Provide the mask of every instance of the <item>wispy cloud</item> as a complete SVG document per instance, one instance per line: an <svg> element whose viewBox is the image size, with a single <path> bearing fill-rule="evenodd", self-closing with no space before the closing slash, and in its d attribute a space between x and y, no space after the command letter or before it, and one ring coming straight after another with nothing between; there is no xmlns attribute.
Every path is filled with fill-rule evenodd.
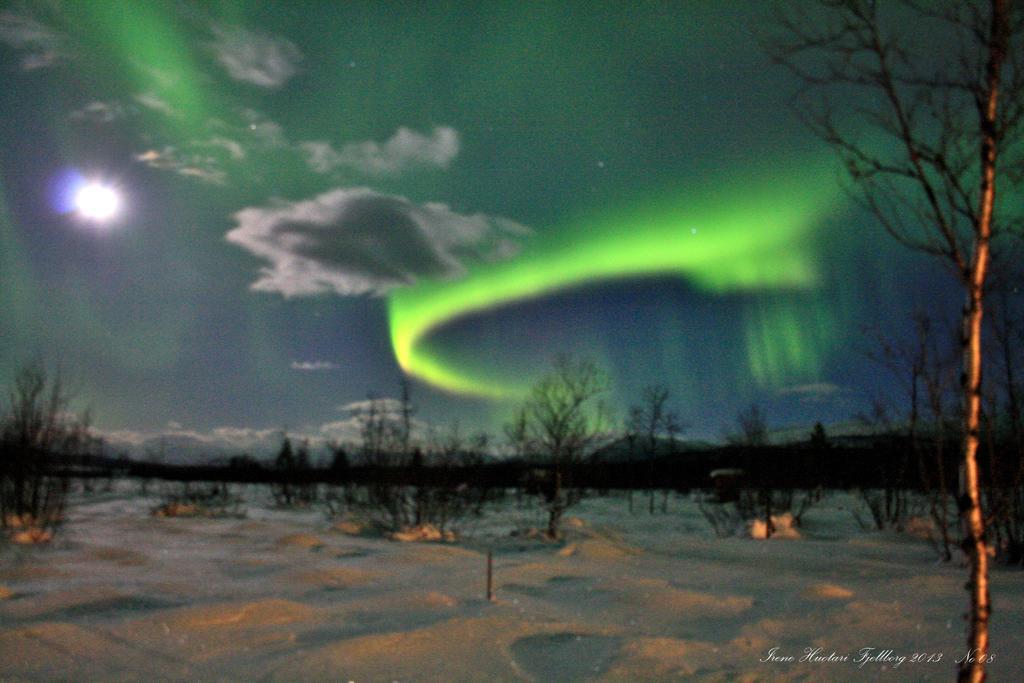
<svg viewBox="0 0 1024 683"><path fill-rule="evenodd" d="M297 66L302 58L302 53L296 45L286 39L244 29L240 27L215 24L212 28L215 40L212 46L217 60L226 70L232 78L266 88L279 88L297 72Z"/></svg>
<svg viewBox="0 0 1024 683"><path fill-rule="evenodd" d="M95 435L104 439L113 451L124 451L141 458L160 458L169 463L196 463L243 453L265 458L277 452L285 433L283 429L236 426L220 426L204 430L190 428L177 421L167 421L163 428L152 430L94 430ZM377 418L396 428L402 420L401 402L395 398L380 397L345 403L336 408L343 414L339 419L305 425L287 430L287 435L294 443L304 441L315 451L337 444L356 444L361 443L365 421L372 407ZM435 426L414 417L409 420L413 439L425 439L434 431Z"/></svg>
<svg viewBox="0 0 1024 683"><path fill-rule="evenodd" d="M285 434L282 429L223 426L203 431L187 428L175 421L158 430L96 430L95 435L103 438L112 452L126 452L135 457L145 459L157 459L167 463L192 464L222 459L229 456L245 453L261 458L271 457L278 449ZM309 425L288 431L287 436L294 442L305 442L315 451L339 443L358 443L361 438L362 421L359 415L354 414L344 419ZM414 431L418 434L424 429L420 422L413 422Z"/></svg>
<svg viewBox="0 0 1024 683"><path fill-rule="evenodd" d="M223 137L216 136L197 144L223 148L228 152L232 159L239 161L244 159L247 155L243 146L235 140Z"/></svg>
<svg viewBox="0 0 1024 683"><path fill-rule="evenodd" d="M265 146L273 148L288 146L283 129L280 125L260 112L252 109L243 109L241 114L250 135Z"/></svg>
<svg viewBox="0 0 1024 683"><path fill-rule="evenodd" d="M836 384L824 382L796 385L781 388L776 391L777 395L797 398L802 403L822 403L839 397L843 392L842 388Z"/></svg>
<svg viewBox="0 0 1024 683"><path fill-rule="evenodd" d="M104 124L113 122L125 118L129 113L129 109L116 100L111 102L95 101L90 102L83 106L70 112L68 117L74 120L81 120Z"/></svg>
<svg viewBox="0 0 1024 683"><path fill-rule="evenodd" d="M261 429L238 427L219 427L213 429L208 435L204 435L206 439L231 447L242 448L249 450L264 446L275 446L281 442L282 433L281 429Z"/></svg>
<svg viewBox="0 0 1024 683"><path fill-rule="evenodd" d="M393 398L372 398L351 402L338 406L339 411L355 415L361 415L373 410L383 414L399 415L402 407L401 401Z"/></svg>
<svg viewBox="0 0 1024 683"><path fill-rule="evenodd" d="M462 216L441 203L416 204L403 197L381 194L367 188L339 188L304 201L275 203L268 206L246 208L233 215L238 226L227 233L226 239L268 262L251 288L260 291L278 292L287 297L333 292L341 295L382 294L396 287L413 284L422 277L457 278L465 272L464 261L506 259L518 252L519 240L531 232L526 227L507 219L478 214Z"/></svg>
<svg viewBox="0 0 1024 683"><path fill-rule="evenodd" d="M255 110L243 109L238 113L239 119L229 122L217 118L208 120L201 136L190 140L176 140L172 143L167 135L153 134L146 137L150 146L135 155L135 160L152 168L172 172L212 184L225 185L240 170L250 170L254 167L243 168L241 164L255 155L285 148L288 144L279 125ZM144 94L135 96L135 101L142 105L170 116L177 116L176 112L157 96ZM96 118L107 115L101 103L92 103L74 116L84 118ZM139 110L132 105L134 114Z"/></svg>
<svg viewBox="0 0 1024 683"><path fill-rule="evenodd" d="M169 116L176 116L177 114L173 107L167 102L154 93L150 92L135 94L133 98L136 102L149 109L163 114Z"/></svg>
<svg viewBox="0 0 1024 683"><path fill-rule="evenodd" d="M272 455L280 445L283 434L281 430L226 426L204 431L187 428L176 422L170 422L165 428L158 430L99 430L95 434L105 440L111 450L126 452L138 458L160 460L167 463L194 464L215 460L242 453L265 457ZM309 439L312 447L321 447L329 440L321 434L317 426L291 436L297 439Z"/></svg>
<svg viewBox="0 0 1024 683"><path fill-rule="evenodd" d="M204 182L219 185L226 184L227 174L221 167L218 158L207 155L183 153L173 146L168 145L158 150L154 148L135 155L135 160L146 165L151 168L162 170L169 170L183 176L195 178Z"/></svg>
<svg viewBox="0 0 1024 683"><path fill-rule="evenodd" d="M66 48L64 39L56 30L29 15L9 10L0 11L0 41L20 53L22 70L29 71L53 66L66 56Z"/></svg>
<svg viewBox="0 0 1024 683"><path fill-rule="evenodd" d="M318 173L328 173L339 167L348 168L368 175L392 175L416 166L446 168L458 153L460 148L459 134L452 127L434 127L430 137L402 126L386 142L367 141L350 143L337 150L327 141L310 141L299 143L299 148L305 153L307 163L311 169Z"/></svg>
<svg viewBox="0 0 1024 683"><path fill-rule="evenodd" d="M292 361L290 367L294 370L309 372L324 371L330 371L338 369L340 366L332 362L319 360L317 361Z"/></svg>
<svg viewBox="0 0 1024 683"><path fill-rule="evenodd" d="M330 443L359 443L363 436L362 431L366 420L372 415L376 419L393 428L400 429L405 418L402 411L402 402L396 398L378 397L351 402L338 406L338 410L348 415L344 419L321 424L318 431L321 438ZM434 431L434 425L414 417L409 417L409 423L412 439L422 439Z"/></svg>

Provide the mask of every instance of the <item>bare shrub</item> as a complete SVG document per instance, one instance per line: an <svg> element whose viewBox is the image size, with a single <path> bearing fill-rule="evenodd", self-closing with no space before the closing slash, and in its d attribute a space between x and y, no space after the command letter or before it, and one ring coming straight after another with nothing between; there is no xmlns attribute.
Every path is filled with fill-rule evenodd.
<svg viewBox="0 0 1024 683"><path fill-rule="evenodd" d="M992 526L993 532L993 544L996 549L996 559L1002 563L1011 566L1024 567L1024 487L1019 480L1002 492L1001 500L1002 506L998 513Z"/></svg>
<svg viewBox="0 0 1024 683"><path fill-rule="evenodd" d="M162 502L151 510L155 517L244 517L245 513L240 496L234 494L227 482L196 482L183 481L165 483L162 488Z"/></svg>
<svg viewBox="0 0 1024 683"><path fill-rule="evenodd" d="M626 423L625 435L628 446L628 453L631 475L633 471L634 456L639 453L646 461L646 485L648 496L648 513L654 515L656 490L655 473L655 465L658 457L671 456L675 454L677 439L684 430L684 426L678 415L669 405L670 390L664 385L650 385L643 388L639 404L631 406ZM669 490L662 489L662 513L667 512ZM630 482L628 497L630 511L633 512L633 482Z"/></svg>
<svg viewBox="0 0 1024 683"><path fill-rule="evenodd" d="M785 515L790 515L794 526L799 527L806 512L823 499L824 491L820 488L802 490L782 489L773 489L761 487L740 487L723 499L718 492L698 499L698 507L718 538L736 535L754 521L763 525L765 539L775 534L775 520Z"/></svg>
<svg viewBox="0 0 1024 683"><path fill-rule="evenodd" d="M44 542L50 540L64 517L69 481L60 470L70 458L83 454L89 444L87 416L69 413L70 396L58 374L51 378L40 361L22 368L16 375L0 420L0 527L17 543Z"/></svg>
<svg viewBox="0 0 1024 683"><path fill-rule="evenodd" d="M927 516L927 507L924 501L907 489L896 487L887 487L880 489L860 489L857 494L867 510L867 518L859 511L855 509L851 511L862 529L905 531L910 520L914 518Z"/></svg>
<svg viewBox="0 0 1024 683"><path fill-rule="evenodd" d="M573 485L572 477L575 469L588 457L599 440L606 436L608 423L606 406L599 400L609 389L606 377L593 362L562 355L554 360L552 370L537 382L506 432L523 440L514 447L521 452L535 454L541 458L538 481L538 489L543 507L548 512L547 536L552 539L560 538L560 524L564 512L582 499L583 489Z"/></svg>
<svg viewBox="0 0 1024 683"><path fill-rule="evenodd" d="M328 514L333 517L349 514L357 517L361 527L401 540L427 540L450 539L458 525L468 518L481 515L484 506L495 494L476 483L476 476L489 442L485 434L466 438L460 431L457 422L445 431L418 429L414 435L414 409L408 383L402 382L400 400L384 399L371 396L356 409L360 440L355 450L361 485L356 485L350 480L351 470L347 452L337 445L333 447L335 455L331 470L336 485L324 497Z"/></svg>
<svg viewBox="0 0 1024 683"><path fill-rule="evenodd" d="M479 484L476 479L488 441L487 435L477 435L467 439L460 432L456 422L448 430L428 430L425 449L415 445L407 465L402 467L378 468L370 482L363 486L346 486L341 493L334 492L327 508L333 515L344 510L354 513L375 530L398 540L451 540L468 519L481 517L485 506L499 494Z"/></svg>
<svg viewBox="0 0 1024 683"><path fill-rule="evenodd" d="M317 486L311 479L311 467L308 442L304 441L294 450L289 439L286 435L274 462L274 479L271 484L271 492L277 505L283 507L306 507L317 500Z"/></svg>
<svg viewBox="0 0 1024 683"><path fill-rule="evenodd" d="M716 536L722 538L736 535L745 521L739 512L736 505L722 501L713 495L703 496L697 499L698 507L700 511Z"/></svg>

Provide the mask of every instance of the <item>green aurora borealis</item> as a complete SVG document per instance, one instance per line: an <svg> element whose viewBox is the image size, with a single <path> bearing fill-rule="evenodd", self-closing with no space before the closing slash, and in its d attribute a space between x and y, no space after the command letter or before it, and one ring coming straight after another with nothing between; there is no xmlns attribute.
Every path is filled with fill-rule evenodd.
<svg viewBox="0 0 1024 683"><path fill-rule="evenodd" d="M453 282L424 282L395 292L388 298L392 345L399 363L405 371L438 387L459 393L498 398L523 394L531 378L478 377L445 361L443 351L429 348L429 332L455 318L590 281L664 274L682 276L710 294L781 289L812 289L821 283L814 251L814 229L826 213L836 210L838 195L831 163L796 164L798 171L758 184L734 181L708 182L689 191L677 190L666 199L649 200L562 230L554 230L531 242L516 260L492 265L475 265L465 277ZM815 366L826 338L815 334L792 308L760 308L746 330L747 359L752 376L762 385L783 380L787 370L801 372Z"/></svg>
<svg viewBox="0 0 1024 683"><path fill-rule="evenodd" d="M715 438L741 407L760 401L775 424L848 419L874 397L892 392L891 379L859 355L863 327L906 336L908 311L918 302L955 307L958 300L933 284L934 263L908 255L844 196L832 151L809 136L791 106L795 82L767 61L756 40L767 13L760 2L368 3L25 1L0 10L0 107L0 384L33 355L63 364L102 429L161 433L171 423L206 434L223 426L272 431L286 426L315 437L346 438L344 406L373 394L393 397L402 375L411 377L423 422L498 432L511 407L557 352L569 351L597 359L612 380L611 407L621 417L646 384L666 383L691 434ZM228 240L245 210L266 217L282 207L313 207L323 197L356 189L421 214L450 215L482 230L481 245L504 220L526 229L510 238L517 248L489 254L445 231L379 212L359 223L344 212L282 223L266 242ZM54 208L51 187L69 170L112 181L124 194L126 211L114 225L97 230ZM314 270L342 282L354 274L373 285L348 291L303 278ZM252 289L269 274L276 286Z"/></svg>

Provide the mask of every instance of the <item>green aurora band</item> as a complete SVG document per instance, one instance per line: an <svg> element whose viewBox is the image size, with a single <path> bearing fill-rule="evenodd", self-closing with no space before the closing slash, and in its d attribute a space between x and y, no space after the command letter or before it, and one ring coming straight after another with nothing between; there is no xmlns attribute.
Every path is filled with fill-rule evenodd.
<svg viewBox="0 0 1024 683"><path fill-rule="evenodd" d="M472 264L463 278L453 281L427 280L389 295L389 316L392 346L398 363L405 372L436 387L459 394L492 398L512 398L524 394L529 384L455 366L427 344L431 334L454 320L508 304L595 281L677 274L707 293L813 290L821 281L814 239L818 226L842 205L833 162L819 159L787 174L772 169L724 181L706 181L683 197L676 191L596 219L582 218L568 222L564 228L535 235L514 259L498 263ZM808 336L827 334L820 310L810 307L811 321L801 320L803 308L770 303L746 322L748 369L760 386L780 381L786 368L815 363L805 360Z"/></svg>
<svg viewBox="0 0 1024 683"><path fill-rule="evenodd" d="M120 68L127 83L144 93L153 94L172 107L175 114L171 119L180 134L197 134L211 114L207 105L208 95L201 86L205 80L193 57L189 41L177 25L173 6L152 2L127 3L110 0L94 0L90 2L69 5L67 20L80 27L88 27L90 35L98 36L96 56L102 55Z"/></svg>

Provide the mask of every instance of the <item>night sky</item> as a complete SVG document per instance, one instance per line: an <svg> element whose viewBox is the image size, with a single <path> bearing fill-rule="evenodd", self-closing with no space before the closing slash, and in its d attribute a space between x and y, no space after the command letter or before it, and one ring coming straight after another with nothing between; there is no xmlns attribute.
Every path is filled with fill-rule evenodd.
<svg viewBox="0 0 1024 683"><path fill-rule="evenodd" d="M162 433L246 445L281 429L321 439L352 436L351 404L371 393L394 397L402 372L410 376L421 421L500 433L501 422L555 352L569 351L596 359L609 374L619 415L653 382L666 383L692 438L719 438L741 408L758 401L772 426L846 422L880 396L898 399L892 377L865 357L871 329L895 338L911 334L907 314L920 304L946 314L959 306L954 281L937 262L901 248L849 200L832 150L807 134L792 104L798 83L766 59L757 41L769 18L762 2L582 3L128 3L43 1L4 5L0 22L0 381L36 356L61 369L97 427L116 443L138 443ZM119 204L110 218L91 216L76 198L83 187L110 188Z"/></svg>

